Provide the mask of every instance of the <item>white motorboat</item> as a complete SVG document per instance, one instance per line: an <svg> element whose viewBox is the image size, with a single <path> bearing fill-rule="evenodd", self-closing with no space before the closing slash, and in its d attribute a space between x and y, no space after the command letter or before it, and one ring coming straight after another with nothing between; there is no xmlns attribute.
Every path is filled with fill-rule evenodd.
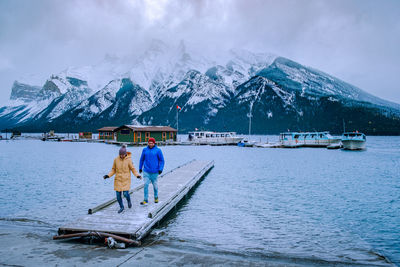
<svg viewBox="0 0 400 267"><path fill-rule="evenodd" d="M238 137L235 132L222 132L202 131L192 131L194 132L189 132L188 141L195 144L204 145L212 144L213 145L235 145L243 139L242 137Z"/></svg>
<svg viewBox="0 0 400 267"><path fill-rule="evenodd" d="M338 143L341 139L335 138L326 131L323 132L289 132L280 134L280 141L283 147L293 148L302 146L309 147L326 147L332 144Z"/></svg>
<svg viewBox="0 0 400 267"><path fill-rule="evenodd" d="M54 130L52 130L48 133L43 133L42 136L42 141L60 141L65 138L63 136L59 136L54 133Z"/></svg>
<svg viewBox="0 0 400 267"><path fill-rule="evenodd" d="M344 133L343 134L341 140L343 147L343 149L350 150L362 150L366 148L366 138L365 134L357 132L346 132Z"/></svg>
<svg viewBox="0 0 400 267"><path fill-rule="evenodd" d="M250 141L246 139L244 139L242 140L236 144L240 147L251 147L255 146L256 142L257 141Z"/></svg>

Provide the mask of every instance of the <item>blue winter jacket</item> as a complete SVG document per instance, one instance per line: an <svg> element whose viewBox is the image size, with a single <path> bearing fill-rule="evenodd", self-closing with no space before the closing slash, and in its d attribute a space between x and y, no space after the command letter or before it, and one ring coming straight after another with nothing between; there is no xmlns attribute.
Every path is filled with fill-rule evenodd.
<svg viewBox="0 0 400 267"><path fill-rule="evenodd" d="M148 173L158 173L158 171L163 171L164 165L164 160L163 155L161 149L160 149L155 145L151 150L148 146L143 149L141 155L139 169L144 171Z"/></svg>

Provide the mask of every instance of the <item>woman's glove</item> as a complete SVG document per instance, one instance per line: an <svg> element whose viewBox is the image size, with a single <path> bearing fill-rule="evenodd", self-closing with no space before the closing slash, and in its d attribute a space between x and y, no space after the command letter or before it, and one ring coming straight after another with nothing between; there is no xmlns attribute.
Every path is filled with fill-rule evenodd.
<svg viewBox="0 0 400 267"><path fill-rule="evenodd" d="M106 179L110 177L108 175L104 175L103 178Z"/></svg>

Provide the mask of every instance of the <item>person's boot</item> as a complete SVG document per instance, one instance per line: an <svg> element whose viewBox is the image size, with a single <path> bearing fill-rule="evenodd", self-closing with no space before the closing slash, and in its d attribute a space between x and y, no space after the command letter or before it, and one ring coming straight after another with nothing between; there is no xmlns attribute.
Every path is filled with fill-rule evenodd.
<svg viewBox="0 0 400 267"><path fill-rule="evenodd" d="M146 205L147 203L147 201L143 200L145 201L140 202L140 205Z"/></svg>
<svg viewBox="0 0 400 267"><path fill-rule="evenodd" d="M128 208L131 208L132 206L132 204L130 200L128 203Z"/></svg>
<svg viewBox="0 0 400 267"><path fill-rule="evenodd" d="M155 199L155 203L158 203L159 201L157 196Z"/></svg>
<svg viewBox="0 0 400 267"><path fill-rule="evenodd" d="M117 212L120 213L124 211L124 207L121 207L119 211Z"/></svg>

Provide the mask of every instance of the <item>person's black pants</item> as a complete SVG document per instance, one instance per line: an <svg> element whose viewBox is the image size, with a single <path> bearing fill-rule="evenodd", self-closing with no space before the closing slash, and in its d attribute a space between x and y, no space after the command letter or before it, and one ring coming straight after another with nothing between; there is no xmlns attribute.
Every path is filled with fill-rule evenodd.
<svg viewBox="0 0 400 267"><path fill-rule="evenodd" d="M121 209L125 208L124 207L121 195L122 191L116 191L116 194L117 200L119 204ZM123 191L124 196L127 200L128 204L132 202L131 201L129 191Z"/></svg>

